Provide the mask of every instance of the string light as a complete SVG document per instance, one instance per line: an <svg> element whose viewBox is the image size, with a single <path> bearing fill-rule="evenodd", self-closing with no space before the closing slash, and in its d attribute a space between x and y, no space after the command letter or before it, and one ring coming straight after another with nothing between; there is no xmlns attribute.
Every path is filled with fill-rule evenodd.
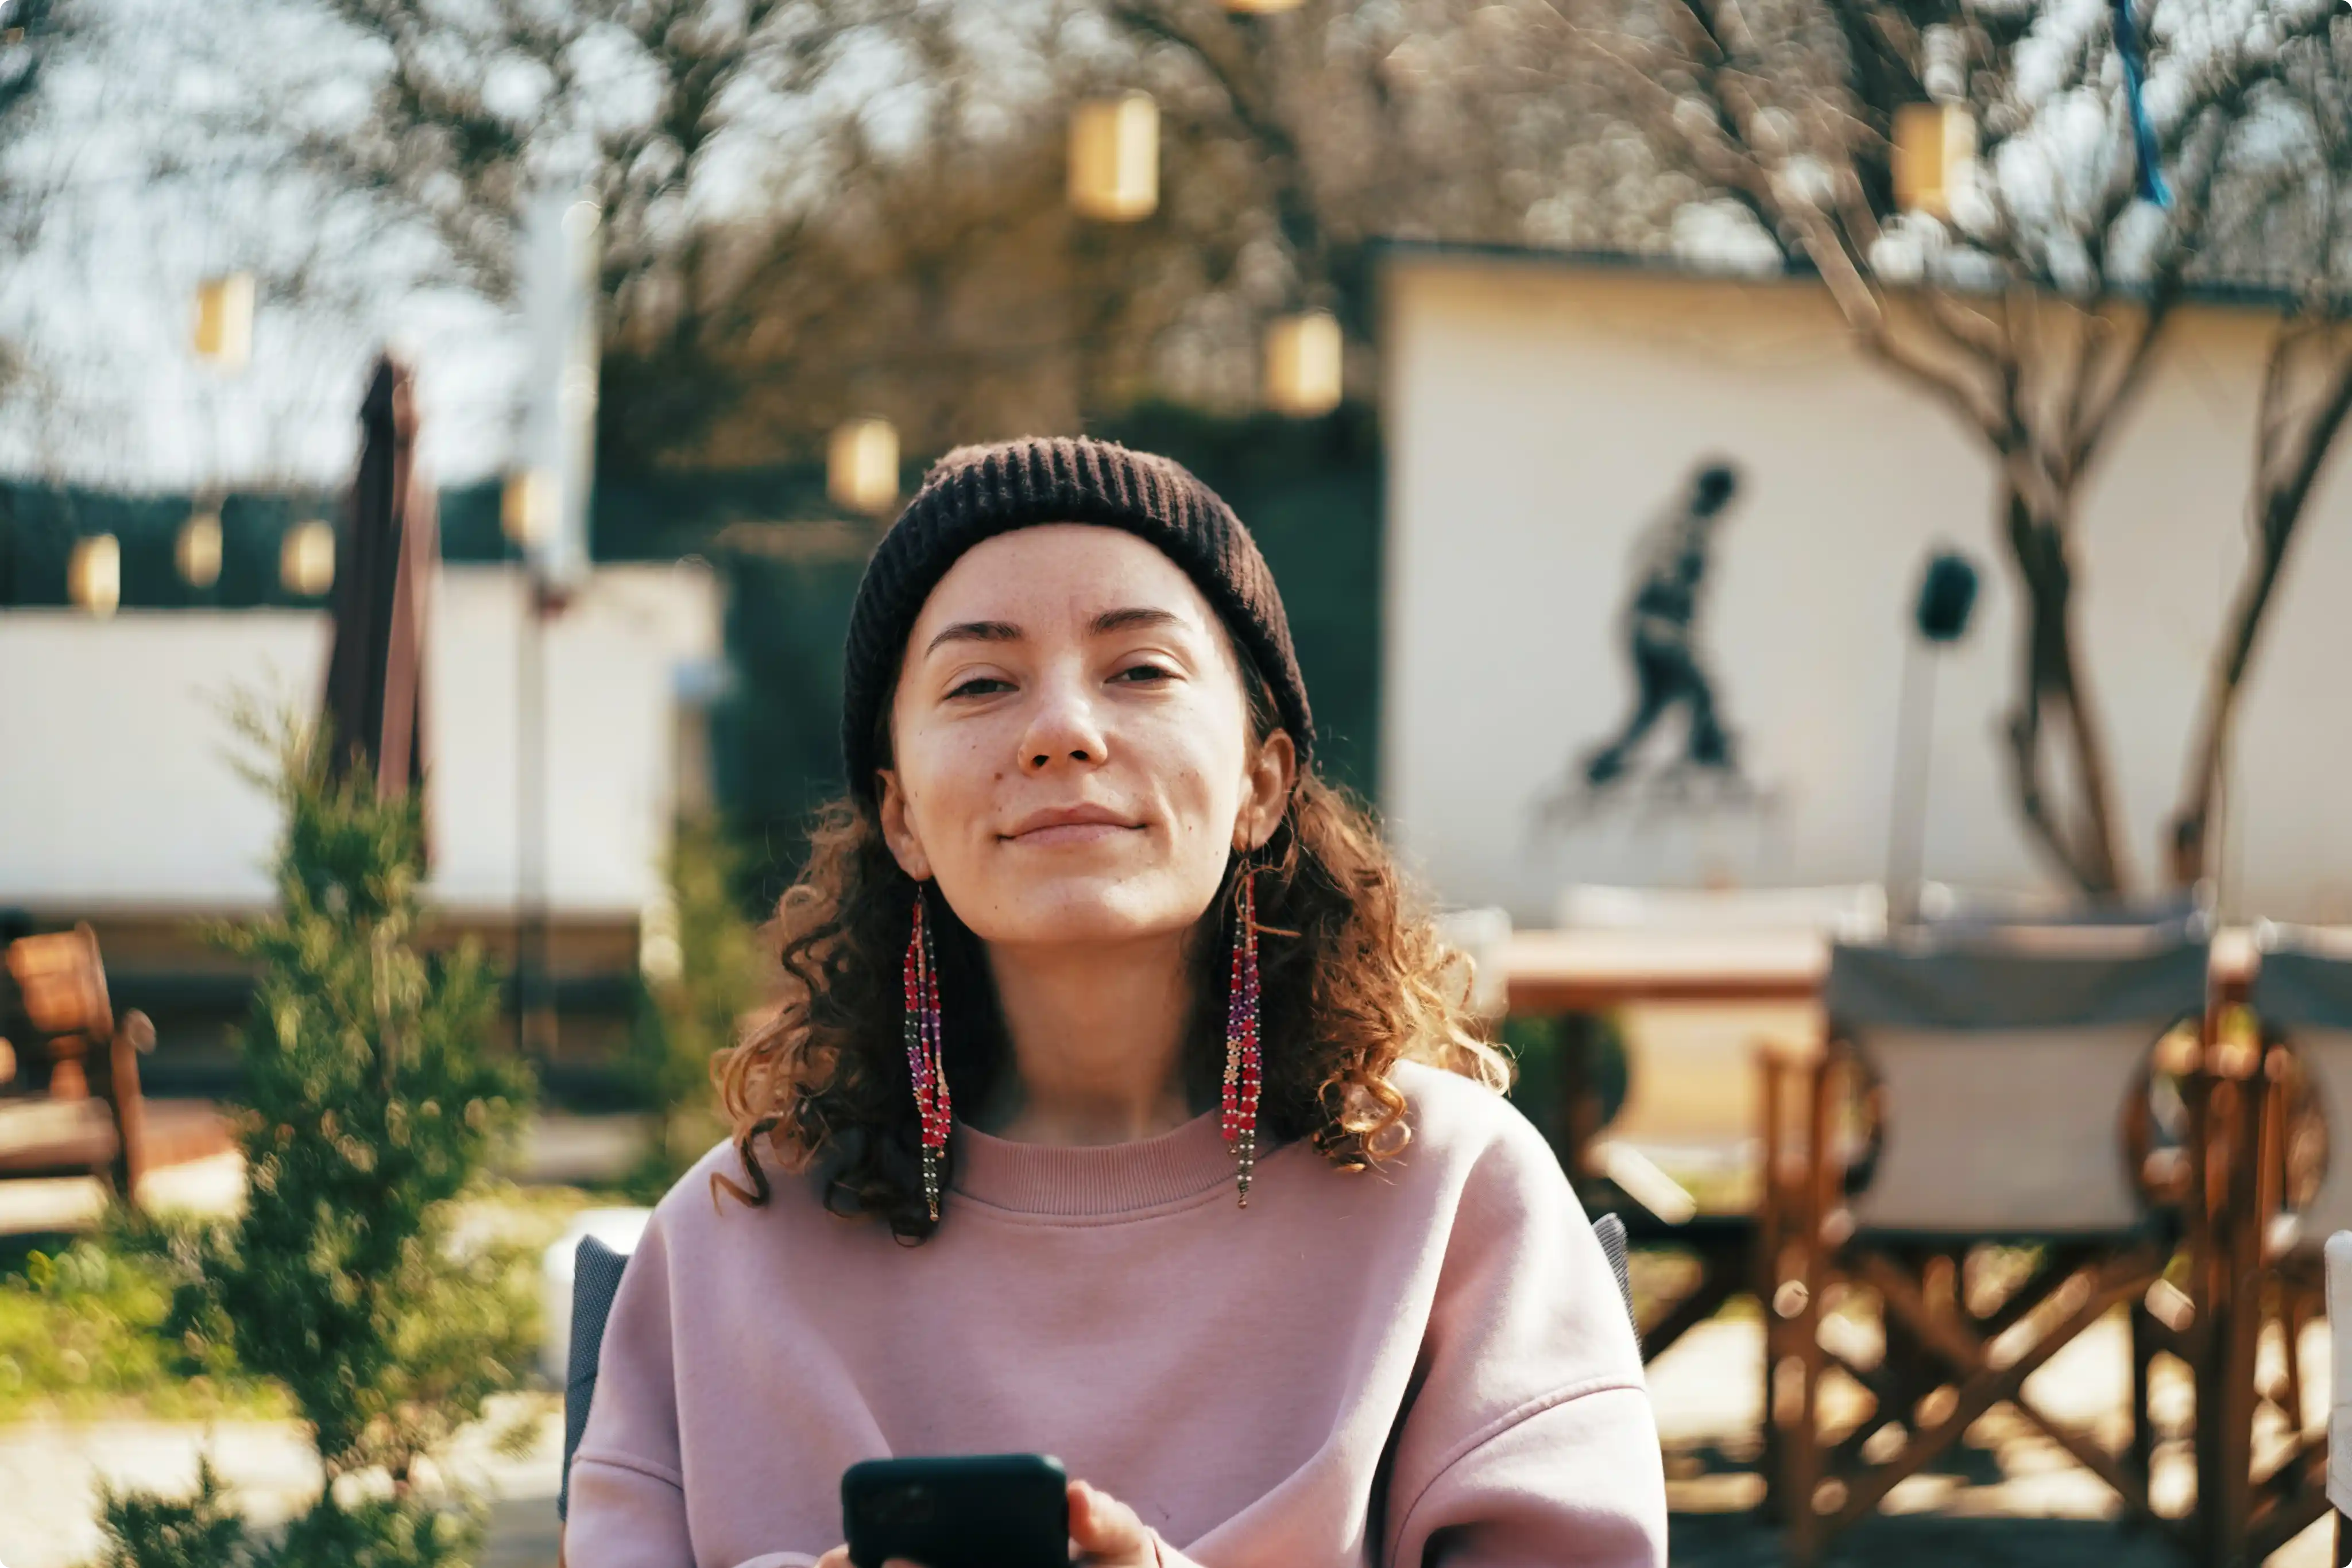
<svg viewBox="0 0 2352 1568"><path fill-rule="evenodd" d="M854 510L877 515L890 510L899 494L899 439L894 426L883 419L870 418L847 421L834 431L828 447L827 492L835 503Z"/></svg>
<svg viewBox="0 0 2352 1568"><path fill-rule="evenodd" d="M510 542L526 548L545 539L552 529L557 492L552 476L541 469L517 470L506 477L501 495L500 517L502 532Z"/></svg>
<svg viewBox="0 0 2352 1568"><path fill-rule="evenodd" d="M194 588L208 589L219 580L223 557L223 534L219 517L214 513L198 513L191 516L180 528L175 546L175 563L183 580Z"/></svg>
<svg viewBox="0 0 2352 1568"><path fill-rule="evenodd" d="M1934 102L1906 104L1896 110L1894 121L1893 174L1896 204L1902 209L1949 221L1954 199L1965 195L1973 178L1977 141L1975 120L1965 104Z"/></svg>
<svg viewBox="0 0 2352 1568"><path fill-rule="evenodd" d="M288 592L301 597L315 597L324 594L332 585L335 564L335 533L330 523L315 519L300 523L288 531L281 541L280 579Z"/></svg>
<svg viewBox="0 0 2352 1568"><path fill-rule="evenodd" d="M1279 318L1270 324L1265 338L1265 395L1268 407L1293 417L1315 417L1329 413L1340 403L1343 391L1344 340L1338 319L1328 312L1317 310Z"/></svg>
<svg viewBox="0 0 2352 1568"><path fill-rule="evenodd" d="M1148 93L1130 92L1119 96L1082 101L1074 109L1071 123L1068 196L1074 210L1086 216L1107 222L1133 222L1155 212L1159 195L1159 113L1156 102Z"/></svg>
<svg viewBox="0 0 2352 1568"><path fill-rule="evenodd" d="M75 605L99 619L111 616L119 606L121 596L121 552L118 538L110 533L85 537L75 543L68 557L68 595Z"/></svg>
<svg viewBox="0 0 2352 1568"><path fill-rule="evenodd" d="M231 373L243 369L250 360L256 284L251 273L237 273L205 279L199 285L194 349L199 357Z"/></svg>

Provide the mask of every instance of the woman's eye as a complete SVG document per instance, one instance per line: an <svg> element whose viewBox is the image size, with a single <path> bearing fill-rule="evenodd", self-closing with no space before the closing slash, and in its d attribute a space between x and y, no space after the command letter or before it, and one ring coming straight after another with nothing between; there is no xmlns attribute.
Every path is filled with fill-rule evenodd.
<svg viewBox="0 0 2352 1568"><path fill-rule="evenodd" d="M951 688L948 694L949 698L992 695L997 690L1010 689L1010 683L994 677L974 677Z"/></svg>
<svg viewBox="0 0 2352 1568"><path fill-rule="evenodd" d="M1113 679L1139 684L1171 678L1171 672L1157 664L1145 664L1130 667L1118 673Z"/></svg>

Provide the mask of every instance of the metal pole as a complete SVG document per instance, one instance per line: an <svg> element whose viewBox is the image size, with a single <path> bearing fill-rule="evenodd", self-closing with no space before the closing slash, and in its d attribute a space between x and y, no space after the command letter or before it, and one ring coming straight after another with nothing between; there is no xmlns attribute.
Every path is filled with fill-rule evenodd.
<svg viewBox="0 0 2352 1568"><path fill-rule="evenodd" d="M1890 920L1906 925L1917 920L1921 882L1924 873L1924 845L1930 771L1937 663L1920 638L1906 639L1904 686L1898 718L1897 761L1891 808L1887 880Z"/></svg>

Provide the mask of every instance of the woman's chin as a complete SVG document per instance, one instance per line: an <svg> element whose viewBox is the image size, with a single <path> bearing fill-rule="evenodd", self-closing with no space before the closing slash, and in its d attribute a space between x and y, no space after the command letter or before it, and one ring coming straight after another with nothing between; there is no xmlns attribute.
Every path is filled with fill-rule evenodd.
<svg viewBox="0 0 2352 1568"><path fill-rule="evenodd" d="M1181 901L1152 896L1131 877L1072 877L1045 887L1034 887L999 905L984 931L975 930L986 941L1024 946L1114 945L1187 931L1199 918L1199 911L1185 908Z"/></svg>

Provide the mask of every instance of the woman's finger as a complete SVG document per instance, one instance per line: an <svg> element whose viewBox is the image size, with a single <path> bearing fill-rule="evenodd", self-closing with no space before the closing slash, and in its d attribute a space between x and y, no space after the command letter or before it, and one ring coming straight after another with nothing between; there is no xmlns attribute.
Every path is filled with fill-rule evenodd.
<svg viewBox="0 0 2352 1568"><path fill-rule="evenodd" d="M1069 1486L1070 1533L1080 1552L1089 1561L1108 1564L1150 1563L1154 1558L1150 1531L1131 1508L1083 1481L1073 1481Z"/></svg>

